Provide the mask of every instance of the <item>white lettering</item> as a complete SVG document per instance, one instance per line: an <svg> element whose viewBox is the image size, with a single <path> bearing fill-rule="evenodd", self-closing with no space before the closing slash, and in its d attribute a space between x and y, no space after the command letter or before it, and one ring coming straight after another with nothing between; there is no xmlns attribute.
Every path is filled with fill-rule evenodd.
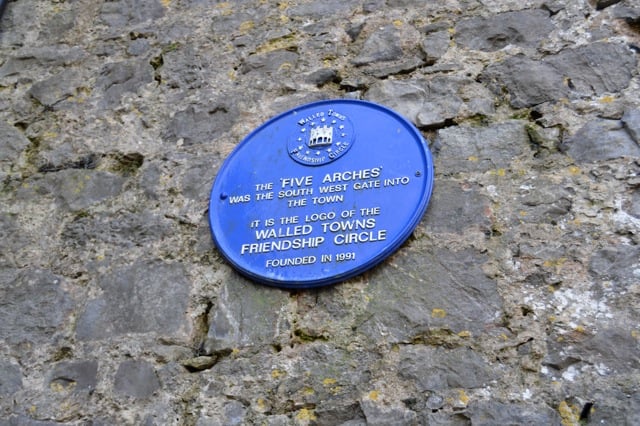
<svg viewBox="0 0 640 426"><path fill-rule="evenodd" d="M331 173L326 174L322 180L322 183L328 183L345 182L355 180L362 180L376 178L380 176L381 172L381 167L373 167L375 168L350 171L337 172Z"/></svg>
<svg viewBox="0 0 640 426"><path fill-rule="evenodd" d="M336 234L333 239L334 244L341 245L359 243L373 242L386 240L386 230L381 230L377 231L377 233L373 231L367 232L354 233Z"/></svg>
<svg viewBox="0 0 640 426"><path fill-rule="evenodd" d="M297 266L311 264L316 262L316 256L305 256L303 257L299 257L279 259L278 258L274 259L270 259L266 260L266 266L267 268L291 266Z"/></svg>

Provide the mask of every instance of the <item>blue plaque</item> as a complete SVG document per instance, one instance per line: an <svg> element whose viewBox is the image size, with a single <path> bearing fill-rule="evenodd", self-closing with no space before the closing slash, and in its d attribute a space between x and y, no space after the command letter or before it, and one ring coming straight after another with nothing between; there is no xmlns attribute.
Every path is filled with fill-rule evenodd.
<svg viewBox="0 0 640 426"><path fill-rule="evenodd" d="M399 248L415 229L427 207L433 185L433 162L427 144L413 125L394 111L370 102L351 100L331 100L307 104L278 115L249 134L224 162L212 187L209 210L209 218L214 242L227 261L248 278L269 285L287 288L310 288L336 283L357 275L377 264Z"/></svg>

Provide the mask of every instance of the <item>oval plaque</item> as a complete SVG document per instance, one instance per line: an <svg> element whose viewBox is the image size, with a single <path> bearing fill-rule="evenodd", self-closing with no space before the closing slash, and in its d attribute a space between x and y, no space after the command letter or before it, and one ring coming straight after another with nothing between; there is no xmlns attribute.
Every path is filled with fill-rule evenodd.
<svg viewBox="0 0 640 426"><path fill-rule="evenodd" d="M209 218L214 242L223 255L238 271L258 282L283 288L309 288L336 283L359 274L377 264L400 247L417 226L427 206L433 186L433 163L429 149L421 135L412 124L392 110L370 102L351 100L334 100L310 103L280 114L255 130L241 142L223 164L212 187L209 210Z"/></svg>

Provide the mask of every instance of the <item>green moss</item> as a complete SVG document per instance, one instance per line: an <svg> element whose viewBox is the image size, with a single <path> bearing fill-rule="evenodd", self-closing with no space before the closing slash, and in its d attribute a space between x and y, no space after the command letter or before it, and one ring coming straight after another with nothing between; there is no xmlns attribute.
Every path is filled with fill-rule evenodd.
<svg viewBox="0 0 640 426"><path fill-rule="evenodd" d="M510 118L520 120L528 120L530 117L531 111L528 109L521 109L512 114Z"/></svg>
<svg viewBox="0 0 640 426"><path fill-rule="evenodd" d="M322 335L311 335L300 329L296 329L293 333L299 340L301 342L312 342L320 340L321 341L327 341L328 339L326 336Z"/></svg>
<svg viewBox="0 0 640 426"><path fill-rule="evenodd" d="M444 329L431 329L427 332L414 337L412 340L412 344L423 344L435 346L441 346L449 348L454 348L466 344L464 340L464 336L455 333L448 329Z"/></svg>
<svg viewBox="0 0 640 426"><path fill-rule="evenodd" d="M297 47L299 43L298 37L296 33L292 33L279 37L267 41L261 45L256 49L256 53L266 53L278 50L286 50L297 51Z"/></svg>
<svg viewBox="0 0 640 426"><path fill-rule="evenodd" d="M111 172L119 174L123 176L129 176L134 174L142 165L144 161L144 156L138 152L129 153L113 152L115 153L110 153L105 156L105 169Z"/></svg>
<svg viewBox="0 0 640 426"><path fill-rule="evenodd" d="M172 52L178 50L181 46L181 44L177 42L173 42L167 45L162 48L162 54Z"/></svg>

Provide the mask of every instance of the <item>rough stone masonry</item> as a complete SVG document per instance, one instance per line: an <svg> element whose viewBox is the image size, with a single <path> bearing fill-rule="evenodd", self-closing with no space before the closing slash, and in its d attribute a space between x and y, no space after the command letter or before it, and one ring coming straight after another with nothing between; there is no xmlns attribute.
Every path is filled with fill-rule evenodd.
<svg viewBox="0 0 640 426"><path fill-rule="evenodd" d="M183 0L16 0L9 3L0 28L0 425L500 425L640 425L640 7L635 0L446 0L434 2L399 0L251 1ZM374 269L344 283L314 291L289 292L257 285L239 276L222 259L212 243L206 218L210 186L223 160L251 130L279 112L313 100L344 97L375 101L402 113L422 131L435 155L436 177L432 203L416 231L398 252Z"/></svg>

